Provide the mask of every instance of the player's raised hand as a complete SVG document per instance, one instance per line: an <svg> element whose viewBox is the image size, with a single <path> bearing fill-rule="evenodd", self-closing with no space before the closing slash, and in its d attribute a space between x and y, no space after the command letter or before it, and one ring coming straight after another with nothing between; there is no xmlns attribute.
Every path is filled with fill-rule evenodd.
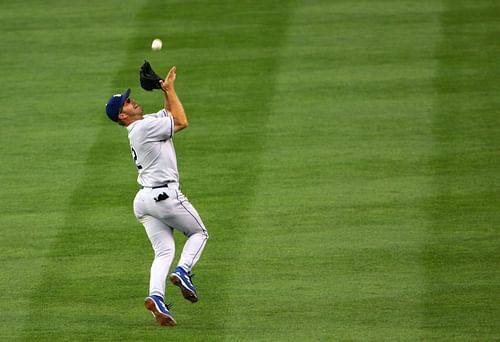
<svg viewBox="0 0 500 342"><path fill-rule="evenodd" d="M173 66L169 71L165 79L167 83L170 82L172 83L172 86L175 80L176 76L176 66Z"/></svg>
<svg viewBox="0 0 500 342"><path fill-rule="evenodd" d="M169 71L165 79L160 81L160 84L162 88L165 92L174 89L174 84L176 76L176 66L173 66Z"/></svg>

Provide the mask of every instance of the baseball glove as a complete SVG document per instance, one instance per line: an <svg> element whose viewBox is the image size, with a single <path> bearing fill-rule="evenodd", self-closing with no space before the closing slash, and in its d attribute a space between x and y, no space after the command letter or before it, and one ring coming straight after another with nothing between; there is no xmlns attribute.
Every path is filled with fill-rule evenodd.
<svg viewBox="0 0 500 342"><path fill-rule="evenodd" d="M154 89L161 89L161 86L159 81L163 79L155 73L150 64L146 59L140 69L140 81L141 87L147 91L151 91Z"/></svg>

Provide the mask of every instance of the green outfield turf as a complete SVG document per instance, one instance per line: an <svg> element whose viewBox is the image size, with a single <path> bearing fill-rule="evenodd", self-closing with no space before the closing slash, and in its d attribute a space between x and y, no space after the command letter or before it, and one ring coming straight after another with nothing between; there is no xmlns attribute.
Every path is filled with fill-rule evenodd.
<svg viewBox="0 0 500 342"><path fill-rule="evenodd" d="M236 0L195 1L129 0L96 1L0 1L1 192L0 199L0 341L500 341L500 12L499 1L485 0L262 1ZM176 89L187 111L191 127L174 137L183 191L202 215L211 237L195 271L200 303L186 302L175 287L167 285L167 300L178 323L174 329L157 326L142 304L147 293L152 250L143 229L132 214L132 201L138 187L125 129L109 122L103 108L110 96L132 86L132 96L150 113L162 107L162 93L142 91L138 82L138 68L146 58L160 74L177 65ZM164 40L164 50L152 53L149 45L155 36ZM177 233L178 244L185 239Z"/></svg>

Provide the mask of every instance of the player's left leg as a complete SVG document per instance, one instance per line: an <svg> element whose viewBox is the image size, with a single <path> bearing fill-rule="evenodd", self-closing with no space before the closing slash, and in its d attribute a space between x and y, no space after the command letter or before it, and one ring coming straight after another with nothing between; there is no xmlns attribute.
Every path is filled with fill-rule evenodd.
<svg viewBox="0 0 500 342"><path fill-rule="evenodd" d="M183 194L178 190L176 190L174 199L175 203L173 207L175 214L167 218L168 225L174 227L188 237L187 241L185 243L180 257L178 266L182 267L186 272L190 272L198 261L202 253L208 239L208 233L200 216L197 211Z"/></svg>
<svg viewBox="0 0 500 342"><path fill-rule="evenodd" d="M196 290L192 282L190 273L192 269L198 261L202 253L208 239L208 233L197 211L178 189L176 195L175 216L170 218L169 223L174 227L184 233L188 238L185 243L177 267L170 277L171 282L180 288L184 297L191 302L196 302L198 298Z"/></svg>

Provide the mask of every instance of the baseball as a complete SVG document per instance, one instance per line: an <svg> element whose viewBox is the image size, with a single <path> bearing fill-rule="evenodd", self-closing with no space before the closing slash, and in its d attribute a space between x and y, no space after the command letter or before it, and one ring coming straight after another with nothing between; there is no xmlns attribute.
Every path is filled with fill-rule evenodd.
<svg viewBox="0 0 500 342"><path fill-rule="evenodd" d="M153 40L151 47L153 51L157 51L161 50L162 46L162 41L159 39L157 38Z"/></svg>

